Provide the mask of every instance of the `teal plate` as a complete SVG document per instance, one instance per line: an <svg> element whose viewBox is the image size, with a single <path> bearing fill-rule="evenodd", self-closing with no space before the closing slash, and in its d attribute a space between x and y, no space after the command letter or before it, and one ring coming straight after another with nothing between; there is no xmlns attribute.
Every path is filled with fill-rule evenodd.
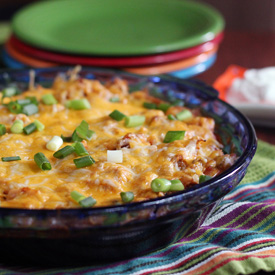
<svg viewBox="0 0 275 275"><path fill-rule="evenodd" d="M45 49L60 52L78 54L106 56L119 56L142 55L161 53L179 50L198 45L213 39L216 35L224 29L224 20L221 14L210 6L200 3L190 1L178 0L86 0L59 0L57 1L44 1L27 6L16 13L12 20L12 28L15 35L28 44Z"/></svg>

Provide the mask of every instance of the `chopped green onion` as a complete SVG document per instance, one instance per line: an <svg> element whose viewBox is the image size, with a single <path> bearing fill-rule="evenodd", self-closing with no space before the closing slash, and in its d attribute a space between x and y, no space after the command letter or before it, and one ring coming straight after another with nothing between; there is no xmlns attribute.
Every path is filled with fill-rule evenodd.
<svg viewBox="0 0 275 275"><path fill-rule="evenodd" d="M157 109L157 105L154 103L148 102L144 102L143 105L144 108L151 109Z"/></svg>
<svg viewBox="0 0 275 275"><path fill-rule="evenodd" d="M171 104L167 103L160 103L157 108L160 110L161 110L165 113L171 106Z"/></svg>
<svg viewBox="0 0 275 275"><path fill-rule="evenodd" d="M8 87L3 90L2 91L2 99L5 97L11 97L18 94L18 90L14 87Z"/></svg>
<svg viewBox="0 0 275 275"><path fill-rule="evenodd" d="M199 183L202 183L206 181L211 179L213 177L206 175L200 175L199 179Z"/></svg>
<svg viewBox="0 0 275 275"><path fill-rule="evenodd" d="M34 96L30 97L27 97L25 98L30 100L32 104L37 105L39 105L39 103L36 97Z"/></svg>
<svg viewBox="0 0 275 275"><path fill-rule="evenodd" d="M66 137L61 134L61 138L62 138L64 142L72 142L73 140L72 141L72 136L70 136Z"/></svg>
<svg viewBox="0 0 275 275"><path fill-rule="evenodd" d="M185 135L185 131L168 131L166 134L163 142L165 143L169 143L174 141L177 140L181 140L183 139Z"/></svg>
<svg viewBox="0 0 275 275"><path fill-rule="evenodd" d="M7 106L7 107L9 110L9 111L13 113L18 114L22 112L22 106L16 102L14 101L10 102L9 102Z"/></svg>
<svg viewBox="0 0 275 275"><path fill-rule="evenodd" d="M72 146L68 145L59 150L54 153L53 155L55 158L62 159L71 154L74 152L75 152L75 148Z"/></svg>
<svg viewBox="0 0 275 275"><path fill-rule="evenodd" d="M90 196L91 197L86 197L77 191L72 191L71 194L71 198L77 202L81 206L86 208L87 207L91 207L96 204L96 200Z"/></svg>
<svg viewBox="0 0 275 275"><path fill-rule="evenodd" d="M45 171L46 170L51 170L51 168L52 168L50 163L46 157L43 153L40 152L34 155L34 160L35 162L41 170Z"/></svg>
<svg viewBox="0 0 275 275"><path fill-rule="evenodd" d="M22 106L25 105L31 104L33 102L28 98L24 99L18 99L16 102L20 105Z"/></svg>
<svg viewBox="0 0 275 275"><path fill-rule="evenodd" d="M177 120L175 116L171 114L170 114L166 117L170 120Z"/></svg>
<svg viewBox="0 0 275 275"><path fill-rule="evenodd" d="M126 192L121 192L120 195L123 202L126 203L133 201L134 197L134 193L133 192L129 192L130 191Z"/></svg>
<svg viewBox="0 0 275 275"><path fill-rule="evenodd" d="M0 136L4 135L6 132L6 128L4 124L0 124Z"/></svg>
<svg viewBox="0 0 275 275"><path fill-rule="evenodd" d="M113 112L109 114L109 118L110 117L117 121L121 121L124 117L126 117L124 114L117 110L114 110Z"/></svg>
<svg viewBox="0 0 275 275"><path fill-rule="evenodd" d="M30 123L30 124L26 126L23 128L23 132L28 135L32 133L36 130L37 130L37 127L35 123Z"/></svg>
<svg viewBox="0 0 275 275"><path fill-rule="evenodd" d="M120 100L120 98L118 97L112 97L112 99L111 97L109 101L115 103L115 102L119 102Z"/></svg>
<svg viewBox="0 0 275 275"><path fill-rule="evenodd" d="M78 168L81 168L89 166L95 163L94 159L90 156L84 156L84 157L76 159L74 159L75 166Z"/></svg>
<svg viewBox="0 0 275 275"><path fill-rule="evenodd" d="M134 116L129 116L125 117L125 126L128 127L135 127L143 125L143 124L145 121L145 116L137 115L132 115Z"/></svg>
<svg viewBox="0 0 275 275"><path fill-rule="evenodd" d="M88 151L86 149L83 144L84 143L79 142L77 142L71 145L75 148L75 151L78 156L82 156L89 155Z"/></svg>
<svg viewBox="0 0 275 275"><path fill-rule="evenodd" d="M46 94L41 97L41 98L44 104L48 105L52 105L57 103L57 101L55 97L51 94Z"/></svg>
<svg viewBox="0 0 275 275"><path fill-rule="evenodd" d="M86 140L91 140L92 136L95 132L89 129L89 124L84 120L83 119L79 126L78 125L76 129L75 130L75 131L78 136L79 137ZM73 136L73 140L75 141L79 141L81 140L74 140L74 138Z"/></svg>
<svg viewBox="0 0 275 275"><path fill-rule="evenodd" d="M122 163L123 161L123 154L122 150L107 150L107 161L109 162L118 163Z"/></svg>
<svg viewBox="0 0 275 275"><path fill-rule="evenodd" d="M58 136L53 136L53 138L46 144L46 148L51 151L56 151L62 146L63 142L62 138Z"/></svg>
<svg viewBox="0 0 275 275"><path fill-rule="evenodd" d="M79 203L79 201L80 201L86 198L86 197L77 191L72 191L70 195L71 195L71 198L75 200L75 201Z"/></svg>
<svg viewBox="0 0 275 275"><path fill-rule="evenodd" d="M0 159L4 162L14 161L21 160L20 156L12 156L10 157L3 157Z"/></svg>
<svg viewBox="0 0 275 275"><path fill-rule="evenodd" d="M35 120L34 122L36 126L38 131L43 131L45 127L44 124L42 124L39 120Z"/></svg>
<svg viewBox="0 0 275 275"><path fill-rule="evenodd" d="M192 112L186 109L176 114L176 118L181 121L187 120L193 117Z"/></svg>
<svg viewBox="0 0 275 275"><path fill-rule="evenodd" d="M166 192L170 190L171 185L171 181L168 180L163 178L157 178L153 180L152 179L151 185L151 189L155 192Z"/></svg>
<svg viewBox="0 0 275 275"><path fill-rule="evenodd" d="M28 116L38 113L39 110L37 105L32 103L31 104L25 105L23 106L22 113L23 113Z"/></svg>
<svg viewBox="0 0 275 275"><path fill-rule="evenodd" d="M65 106L70 109L79 110L90 109L91 107L89 101L85 98L83 99L78 99L70 100L65 103Z"/></svg>
<svg viewBox="0 0 275 275"><path fill-rule="evenodd" d="M11 128L11 132L17 134L23 133L24 124L22 120L15 120L12 125Z"/></svg>
<svg viewBox="0 0 275 275"><path fill-rule="evenodd" d="M175 180L171 180L171 185L169 191L181 191L185 189L184 185L182 183L179 179L173 179Z"/></svg>
<svg viewBox="0 0 275 275"><path fill-rule="evenodd" d="M71 140L71 141L78 142L76 141L80 142L83 141L83 138L79 137L76 131L77 130L75 130L72 135Z"/></svg>
<svg viewBox="0 0 275 275"><path fill-rule="evenodd" d="M79 202L79 205L85 208L91 207L95 205L97 201L93 198L91 197L87 197L83 199L82 198Z"/></svg>

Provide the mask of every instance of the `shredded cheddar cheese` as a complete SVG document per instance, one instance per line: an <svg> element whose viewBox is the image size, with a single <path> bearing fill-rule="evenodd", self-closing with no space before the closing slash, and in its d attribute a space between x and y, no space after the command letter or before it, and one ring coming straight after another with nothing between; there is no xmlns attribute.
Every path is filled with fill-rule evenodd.
<svg viewBox="0 0 275 275"><path fill-rule="evenodd" d="M217 140L214 134L215 121L211 118L203 117L196 111L191 110L193 116L185 120L169 120L168 115L175 115L187 108L172 105L166 112L156 109L147 109L143 107L144 102L161 103L157 99L151 98L146 92L140 91L129 94L127 83L121 79L116 79L111 83L103 84L96 80L91 80L74 77L68 80L58 77L53 84L52 88L33 87L28 91L10 98L4 98L3 103L0 107L0 123L6 126L6 133L0 136L0 157L19 156L21 160L0 163L0 197L1 207L40 209L72 208L81 207L70 195L74 190L86 197L93 197L96 201L95 206L107 206L122 202L120 192L131 192L135 195L133 201L140 201L166 195L162 192L154 192L150 187L151 182L157 178L164 178L170 180L179 179L185 187L198 184L200 175L208 175L212 177L220 173L232 165L236 159L235 154L227 155L223 153L222 146ZM95 161L91 165L79 168L75 165L74 160L81 157L74 152L61 159L54 157L53 148L62 148L68 145L72 146L73 142L64 140L63 145L58 137L70 137L82 121L88 122L89 130L93 131L90 138L81 141L89 155ZM12 113L5 105L10 101L27 98L34 97L38 100L38 112L30 115ZM16 119L22 120L25 126L37 120L44 125L44 129L40 131L36 130L29 134L11 132L11 126ZM109 116L114 110L118 110L127 117L138 116L145 118L140 125L133 127L127 127L124 119L118 121ZM66 102L75 99L87 99L91 108L77 110L66 107ZM51 170L41 170L34 161L34 154L43 153L51 165ZM168 131L185 131L185 138L165 143L164 138ZM57 104L47 105L40 99L47 94L51 94L57 99ZM114 161L107 153L117 151ZM48 143L57 138L58 142L49 148Z"/></svg>

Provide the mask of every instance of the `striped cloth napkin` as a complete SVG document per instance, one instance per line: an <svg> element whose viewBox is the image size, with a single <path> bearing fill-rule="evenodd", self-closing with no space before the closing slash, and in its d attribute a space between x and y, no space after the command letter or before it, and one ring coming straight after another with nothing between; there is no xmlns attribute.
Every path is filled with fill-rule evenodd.
<svg viewBox="0 0 275 275"><path fill-rule="evenodd" d="M207 221L196 231L170 246L154 253L141 257L107 265L79 267L75 268L35 269L24 267L8 267L0 263L0 275L7 274L52 274L56 275L71 274L113 275L128 274L142 275L149 274L159 275L173 274L196 275L219 274L223 275L252 274L260 270L269 271L275 271L275 147L259 140L257 152L248 169L247 174L242 182L232 192L227 195L222 203Z"/></svg>

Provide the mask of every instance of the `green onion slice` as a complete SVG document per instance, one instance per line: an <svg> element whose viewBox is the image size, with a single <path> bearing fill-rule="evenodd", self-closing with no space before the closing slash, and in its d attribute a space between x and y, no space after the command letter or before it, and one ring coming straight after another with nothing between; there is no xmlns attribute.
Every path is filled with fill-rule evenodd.
<svg viewBox="0 0 275 275"><path fill-rule="evenodd" d="M82 142L77 142L71 145L75 148L75 151L78 156L82 156L89 155L88 151L87 151Z"/></svg>
<svg viewBox="0 0 275 275"><path fill-rule="evenodd" d="M125 126L129 128L131 127L135 127L143 125L145 121L145 116L137 115L132 115L134 116L129 116L125 117Z"/></svg>
<svg viewBox="0 0 275 275"><path fill-rule="evenodd" d="M31 123L23 128L23 132L28 135L32 133L36 130L37 130L37 127L35 123L33 123L35 122Z"/></svg>
<svg viewBox="0 0 275 275"><path fill-rule="evenodd" d="M166 117L170 120L177 120L175 116L171 114L170 114Z"/></svg>
<svg viewBox="0 0 275 275"><path fill-rule="evenodd" d="M27 98L23 99L19 99L16 101L19 105L24 106L22 105L27 105L32 103L31 99Z"/></svg>
<svg viewBox="0 0 275 275"><path fill-rule="evenodd" d="M15 120L12 125L11 128L11 132L17 134L23 133L24 124L23 121L18 119L19 120Z"/></svg>
<svg viewBox="0 0 275 275"><path fill-rule="evenodd" d="M182 182L178 179L173 179L175 180L171 180L171 185L169 191L181 191L185 189L185 188Z"/></svg>
<svg viewBox="0 0 275 275"><path fill-rule="evenodd" d="M14 101L10 102L9 102L7 106L8 110L13 113L18 114L22 112L22 105L21 105L18 103Z"/></svg>
<svg viewBox="0 0 275 275"><path fill-rule="evenodd" d="M76 159L74 159L75 166L78 168L81 168L89 166L95 163L94 159L90 156L84 156L84 157Z"/></svg>
<svg viewBox="0 0 275 275"><path fill-rule="evenodd" d="M168 180L163 178L157 178L153 180L152 179L151 185L151 189L155 192L168 192L170 189L171 185L171 181Z"/></svg>
<svg viewBox="0 0 275 275"><path fill-rule="evenodd" d="M51 94L46 94L41 97L41 98L44 104L48 105L52 105L57 103L57 101L55 97Z"/></svg>
<svg viewBox="0 0 275 275"><path fill-rule="evenodd" d="M117 110L114 110L113 112L109 114L109 118L110 117L113 119L117 121L121 121L124 117L126 117L124 114Z"/></svg>
<svg viewBox="0 0 275 275"><path fill-rule="evenodd" d="M166 134L163 142L165 143L169 143L174 141L177 140L181 140L183 139L185 135L185 131L168 131Z"/></svg>
<svg viewBox="0 0 275 275"><path fill-rule="evenodd" d="M79 126L78 125L76 129L75 130L75 135L76 133L78 137L82 139L89 140L87 141L91 140L92 136L95 132L89 129L89 124L84 120L83 119ZM76 141L83 141L81 140L74 140L74 138L78 139L75 137L73 137L73 140Z"/></svg>
<svg viewBox="0 0 275 275"><path fill-rule="evenodd" d="M192 118L193 117L192 112L186 109L176 114L176 118L181 121L184 121Z"/></svg>
<svg viewBox="0 0 275 275"><path fill-rule="evenodd" d="M21 160L20 156L12 156L10 157L3 157L0 159L4 162L14 161Z"/></svg>
<svg viewBox="0 0 275 275"><path fill-rule="evenodd" d="M0 136L4 135L6 132L6 128L4 124L0 124Z"/></svg>
<svg viewBox="0 0 275 275"><path fill-rule="evenodd" d="M83 141L83 138L79 137L76 131L77 130L75 130L72 135L71 140L71 141L76 142L78 141L79 142Z"/></svg>
<svg viewBox="0 0 275 275"><path fill-rule="evenodd" d="M79 202L79 205L83 207L84 208L86 208L91 207L95 205L97 201L93 198L91 197L87 197L83 199L82 198Z"/></svg>
<svg viewBox="0 0 275 275"><path fill-rule="evenodd" d="M71 198L75 200L75 201L79 203L79 201L85 199L86 197L77 191L72 191L70 195L71 195Z"/></svg>
<svg viewBox="0 0 275 275"><path fill-rule="evenodd" d="M35 96L30 96L32 97L26 97L26 99L29 99L31 103L35 105L39 105L39 102Z"/></svg>
<svg viewBox="0 0 275 275"><path fill-rule="evenodd" d="M75 152L75 148L72 146L68 145L64 147L54 153L53 155L55 158L62 159L71 154Z"/></svg>
<svg viewBox="0 0 275 275"><path fill-rule="evenodd" d="M90 207L91 207L96 204L96 200L90 196L91 197L86 197L77 191L72 191L71 194L71 198L75 200L75 201L80 204L79 205L85 208Z"/></svg>
<svg viewBox="0 0 275 275"><path fill-rule="evenodd" d="M43 153L40 152L34 155L34 160L37 165L40 169L44 171L47 170L51 170L51 168L52 168L50 163L46 157Z"/></svg>
<svg viewBox="0 0 275 275"><path fill-rule="evenodd" d="M206 175L200 175L199 179L199 183L202 183L206 181L211 179L213 177Z"/></svg>
<svg viewBox="0 0 275 275"><path fill-rule="evenodd" d="M70 109L79 110L90 109L91 107L89 101L85 98L83 99L76 99L68 101L65 104L65 106Z"/></svg>
<svg viewBox="0 0 275 275"><path fill-rule="evenodd" d="M48 150L52 151L56 151L62 146L63 142L62 138L58 136L53 136L52 139L47 142L46 147Z"/></svg>
<svg viewBox="0 0 275 275"><path fill-rule="evenodd" d="M62 138L64 142L72 142L73 140L72 141L72 136L70 136L66 137L61 134L61 138Z"/></svg>
<svg viewBox="0 0 275 275"><path fill-rule="evenodd" d="M18 90L14 87L8 87L3 90L2 91L2 100L6 97L11 97L18 94Z"/></svg>
<svg viewBox="0 0 275 275"><path fill-rule="evenodd" d="M25 105L24 105L22 109L22 113L26 114L28 116L38 113L39 110L37 105L32 103L31 104Z"/></svg>
<svg viewBox="0 0 275 275"><path fill-rule="evenodd" d="M129 192L130 191L126 192L121 192L120 195L123 202L126 203L133 201L134 197L134 193L133 192Z"/></svg>
<svg viewBox="0 0 275 275"><path fill-rule="evenodd" d="M34 123L36 126L38 131L43 131L45 127L44 124L42 124L39 120L35 120Z"/></svg>
<svg viewBox="0 0 275 275"><path fill-rule="evenodd" d="M149 109L157 109L157 105L154 103L148 102L144 102L143 105L144 108Z"/></svg>
<svg viewBox="0 0 275 275"><path fill-rule="evenodd" d="M115 97L110 98L110 100L108 101L115 103L115 102L119 102L120 100L120 98L115 96Z"/></svg>
<svg viewBox="0 0 275 275"><path fill-rule="evenodd" d="M157 107L158 109L163 111L165 113L171 106L171 104L167 103L160 103Z"/></svg>

